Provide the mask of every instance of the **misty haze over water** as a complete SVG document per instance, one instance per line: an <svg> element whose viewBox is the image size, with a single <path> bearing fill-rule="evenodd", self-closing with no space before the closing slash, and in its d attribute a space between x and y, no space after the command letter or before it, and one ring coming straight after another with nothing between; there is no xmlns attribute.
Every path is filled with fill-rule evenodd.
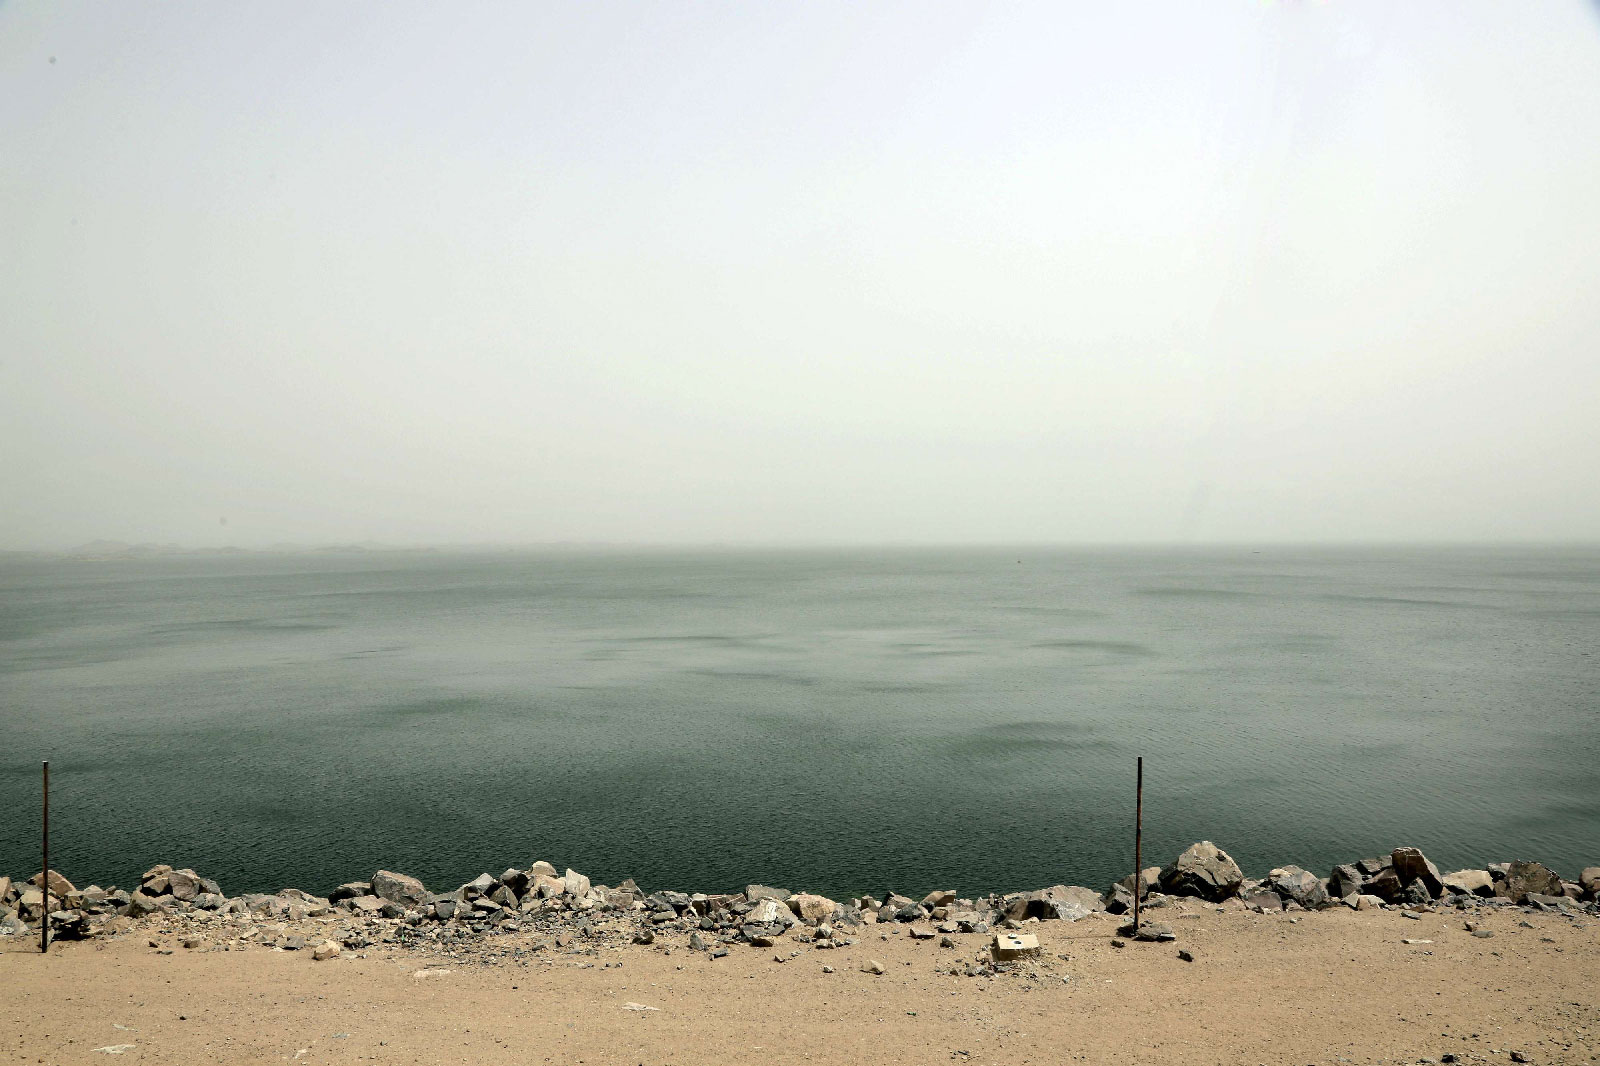
<svg viewBox="0 0 1600 1066"><path fill-rule="evenodd" d="M598 552L203 558L92 563L14 560L0 564L0 679L9 709L0 782L0 870L34 869L38 757L54 760L54 861L76 881L130 885L151 862L167 861L217 876L229 892L296 885L318 891L385 866L409 871L440 887L541 857L614 883L630 875L648 887L727 888L757 880L831 892L1018 889L1071 880L1100 887L1129 868L1133 756L1147 756L1146 856L1160 861L1201 836L1217 840L1254 873L1290 861L1317 869L1410 842L1448 868L1528 855L1573 875L1600 838L1600 759L1594 713L1600 678L1600 549L1302 549L1177 551L996 549L775 552Z"/></svg>

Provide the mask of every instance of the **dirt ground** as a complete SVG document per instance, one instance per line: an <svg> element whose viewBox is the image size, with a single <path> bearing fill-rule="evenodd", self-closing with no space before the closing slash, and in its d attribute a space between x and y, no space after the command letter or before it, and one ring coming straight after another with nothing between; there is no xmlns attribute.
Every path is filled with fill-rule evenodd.
<svg viewBox="0 0 1600 1066"><path fill-rule="evenodd" d="M1262 915L1186 902L1157 915L1179 933L1178 943L1112 945L1115 918L1037 924L1044 954L1015 971L984 979L938 972L987 951L988 936L963 935L954 949L908 938L904 927L869 926L855 946L827 951L781 941L778 949L739 948L718 960L668 939L585 954L551 944L521 959L491 960L377 946L317 963L308 950L182 948L170 935L152 949L149 930L53 947L47 957L17 936L0 940L0 1063L535 1063L591 1064L850 1063L1360 1064L1455 1060L1474 1063L1600 1063L1600 921L1510 910L1481 918L1493 938L1473 937L1455 912L1430 913L1415 921L1395 911ZM861 972L868 958L886 965L882 977Z"/></svg>

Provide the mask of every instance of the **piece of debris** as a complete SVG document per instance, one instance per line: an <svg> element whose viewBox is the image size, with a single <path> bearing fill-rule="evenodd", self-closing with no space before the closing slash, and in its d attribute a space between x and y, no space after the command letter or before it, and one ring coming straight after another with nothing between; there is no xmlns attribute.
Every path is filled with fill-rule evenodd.
<svg viewBox="0 0 1600 1066"><path fill-rule="evenodd" d="M1041 950L1037 937L1030 934L998 933L994 935L991 951L997 961L1002 961L1039 955Z"/></svg>
<svg viewBox="0 0 1600 1066"><path fill-rule="evenodd" d="M659 1008L634 1002L626 1002L622 1005L622 1009L632 1011L642 1012L649 1011L659 1011Z"/></svg>
<svg viewBox="0 0 1600 1066"><path fill-rule="evenodd" d="M1156 923L1141 922L1136 930L1131 923L1121 926L1117 931L1119 936L1126 937L1142 942L1171 942L1176 940L1176 934L1167 926Z"/></svg>

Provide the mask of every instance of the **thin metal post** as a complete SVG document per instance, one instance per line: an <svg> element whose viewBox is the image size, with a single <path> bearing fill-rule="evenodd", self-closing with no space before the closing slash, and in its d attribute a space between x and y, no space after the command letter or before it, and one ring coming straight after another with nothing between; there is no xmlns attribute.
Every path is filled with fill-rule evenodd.
<svg viewBox="0 0 1600 1066"><path fill-rule="evenodd" d="M42 814L43 832L42 845L43 857L41 881L43 907L40 932L42 953L47 953L49 944L50 889L49 872L49 760L44 760L42 765L43 775L43 791Z"/></svg>
<svg viewBox="0 0 1600 1066"><path fill-rule="evenodd" d="M1140 912L1140 901L1142 891L1142 756L1138 756L1137 761L1135 864L1133 883L1134 901L1133 927L1136 934L1139 928Z"/></svg>

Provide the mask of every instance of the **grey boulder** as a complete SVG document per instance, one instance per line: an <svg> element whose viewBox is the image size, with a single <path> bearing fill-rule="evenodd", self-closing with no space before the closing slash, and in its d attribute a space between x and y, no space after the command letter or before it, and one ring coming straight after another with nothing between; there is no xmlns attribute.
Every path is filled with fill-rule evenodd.
<svg viewBox="0 0 1600 1066"><path fill-rule="evenodd" d="M427 901L428 895L421 881L409 876L385 870L375 872L371 880L372 894L380 899L409 908L419 908Z"/></svg>
<svg viewBox="0 0 1600 1066"><path fill-rule="evenodd" d="M1314 909L1325 905L1329 898L1329 891L1316 876L1300 867L1291 865L1270 871L1265 885L1282 898L1291 900L1308 909Z"/></svg>
<svg viewBox="0 0 1600 1066"><path fill-rule="evenodd" d="M1507 865L1505 880L1500 887L1500 893L1515 903L1524 903L1529 893L1557 897L1564 896L1562 884L1558 876L1540 863L1518 860Z"/></svg>
<svg viewBox="0 0 1600 1066"><path fill-rule="evenodd" d="M1224 851L1209 841L1203 841L1190 846L1159 873L1162 890L1172 895L1193 896L1215 902L1237 895L1244 876L1237 863Z"/></svg>
<svg viewBox="0 0 1600 1066"><path fill-rule="evenodd" d="M1410 887L1413 883L1420 882L1426 890L1430 898L1435 899L1442 895L1443 885L1437 868L1415 847L1403 846L1394 849L1391 854L1392 863L1403 887Z"/></svg>

